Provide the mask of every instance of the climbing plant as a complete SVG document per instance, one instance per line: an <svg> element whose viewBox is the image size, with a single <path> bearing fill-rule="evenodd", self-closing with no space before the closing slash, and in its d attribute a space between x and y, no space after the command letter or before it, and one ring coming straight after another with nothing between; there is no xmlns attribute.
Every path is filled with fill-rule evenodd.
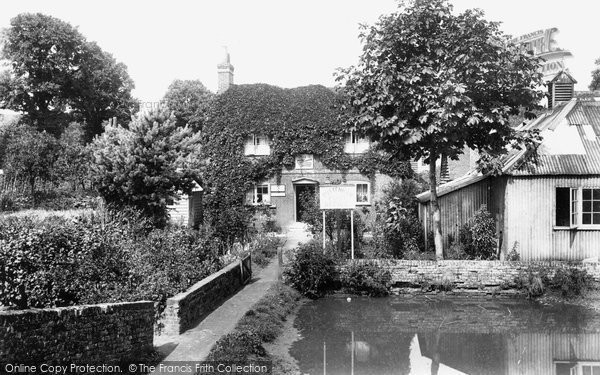
<svg viewBox="0 0 600 375"><path fill-rule="evenodd" d="M403 177L411 173L408 162L391 161L385 154L372 150L358 156L352 156L344 152L345 129L340 118L341 99L338 93L319 85L288 89L262 84L234 85L214 100L204 132L204 151L208 161L204 172L206 213L209 221L223 220L223 208L242 207L246 193L255 183L267 178L280 176L282 171L294 168L294 156L301 154L314 154L326 168L344 173L354 168L364 175L373 177L378 171L396 177ZM270 155L249 158L243 155L246 138L253 135L268 137L270 144Z"/></svg>

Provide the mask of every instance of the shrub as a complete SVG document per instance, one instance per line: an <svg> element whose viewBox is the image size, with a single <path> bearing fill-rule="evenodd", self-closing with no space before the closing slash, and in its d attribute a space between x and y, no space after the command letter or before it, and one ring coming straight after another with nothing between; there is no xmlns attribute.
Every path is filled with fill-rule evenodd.
<svg viewBox="0 0 600 375"><path fill-rule="evenodd" d="M190 160L197 159L193 157L198 149L199 135L194 133L187 127L178 127L174 116L163 107L148 113L140 113L135 120L131 122L127 128L109 125L101 136L96 138L90 147L92 155L91 173L94 185L108 203L121 207L129 206L134 207L153 220L158 227L164 226L168 220L167 206L173 203L181 192L188 192L192 189L196 176Z"/></svg>
<svg viewBox="0 0 600 375"><path fill-rule="evenodd" d="M519 275L515 278L514 282L517 289L523 290L527 292L527 298L535 298L543 295L545 291L545 287L548 283L548 276L547 278L548 271L545 269L539 269L535 270L530 267L525 271L521 271Z"/></svg>
<svg viewBox="0 0 600 375"><path fill-rule="evenodd" d="M369 296L385 296L389 294L391 283L391 275L389 271L384 269L375 263L358 263L352 262L341 275L341 281L342 287L351 293L358 294L365 294Z"/></svg>
<svg viewBox="0 0 600 375"><path fill-rule="evenodd" d="M163 307L166 298L186 289L196 282L219 269L221 264L217 256L218 243L207 229L198 232L176 227L150 230L147 220L133 213L109 211L101 214L92 214L69 219L53 216L40 220L35 220L29 217L11 217L0 219L0 305L20 308L65 306L77 304L128 301L143 299L153 300Z"/></svg>
<svg viewBox="0 0 600 375"><path fill-rule="evenodd" d="M519 244L518 241L515 241L511 250L507 255L507 256L506 260L511 261L520 261L520 256L518 252L518 248Z"/></svg>
<svg viewBox="0 0 600 375"><path fill-rule="evenodd" d="M590 286L592 282L592 277L588 274L586 270L582 270L577 268L571 267L572 268L565 269L561 268L556 271L553 277L550 281L550 285L553 289L557 289L561 291L563 297L570 298L582 295Z"/></svg>
<svg viewBox="0 0 600 375"><path fill-rule="evenodd" d="M275 255L277 254L278 247L282 244L278 237L270 236L263 234L259 234L251 241L250 247L252 254L252 259L258 266L263 267L267 266Z"/></svg>
<svg viewBox="0 0 600 375"><path fill-rule="evenodd" d="M487 205L482 205L481 207L470 220L461 227L459 234L459 240L464 246L464 250L470 259L484 259L489 260L497 258L496 249L496 230L494 218L487 210Z"/></svg>
<svg viewBox="0 0 600 375"><path fill-rule="evenodd" d="M334 288L337 274L334 261L331 256L323 254L323 250L318 242L314 240L308 243L300 245L295 252L294 258L284 273L288 283L302 294L310 298L318 298Z"/></svg>
<svg viewBox="0 0 600 375"><path fill-rule="evenodd" d="M447 259L461 260L468 259L468 256L465 250L465 245L459 242L454 241L456 242L452 242L447 252Z"/></svg>

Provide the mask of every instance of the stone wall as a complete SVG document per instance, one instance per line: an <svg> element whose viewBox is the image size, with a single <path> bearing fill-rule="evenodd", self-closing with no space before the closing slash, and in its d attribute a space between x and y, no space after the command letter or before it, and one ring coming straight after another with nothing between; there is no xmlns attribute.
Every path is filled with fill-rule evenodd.
<svg viewBox="0 0 600 375"><path fill-rule="evenodd" d="M70 307L0 311L0 363L7 363L16 361L34 363L51 363L56 361L75 360L81 363L115 363L134 359L141 354L153 349L154 302L134 302L76 306Z"/></svg>
<svg viewBox="0 0 600 375"><path fill-rule="evenodd" d="M555 271L560 268L577 267L585 270L593 277L596 282L600 282L600 263L574 263L557 261L545 262L478 261L458 260L429 261L411 260L375 260L379 265L389 270L392 276L392 281L395 287L415 288L433 284L453 283L454 291L473 291L496 292L514 283L515 277L531 269L536 270L544 269L549 271L549 276L552 277ZM362 260L355 260L355 262L371 262Z"/></svg>
<svg viewBox="0 0 600 375"><path fill-rule="evenodd" d="M168 299L164 313L158 324L158 328L161 334L170 335L177 335L182 333L188 329L193 327L203 319L222 303L240 289L251 277L251 258L248 256L240 261L232 264L198 282L189 289Z"/></svg>

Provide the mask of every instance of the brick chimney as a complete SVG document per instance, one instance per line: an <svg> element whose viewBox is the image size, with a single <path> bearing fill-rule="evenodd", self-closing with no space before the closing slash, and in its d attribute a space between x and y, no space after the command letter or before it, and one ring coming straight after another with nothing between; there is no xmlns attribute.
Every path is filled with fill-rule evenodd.
<svg viewBox="0 0 600 375"><path fill-rule="evenodd" d="M226 47L224 47L224 54L223 61L217 65L218 77L218 85L217 94L224 92L233 84L233 76L234 68L232 64L231 66L230 60L230 56L228 52Z"/></svg>

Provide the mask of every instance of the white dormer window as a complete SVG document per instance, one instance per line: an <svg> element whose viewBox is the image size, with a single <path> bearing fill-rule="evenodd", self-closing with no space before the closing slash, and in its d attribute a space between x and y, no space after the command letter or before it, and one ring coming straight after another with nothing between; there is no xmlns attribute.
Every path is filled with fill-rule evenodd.
<svg viewBox="0 0 600 375"><path fill-rule="evenodd" d="M314 167L314 159L312 154L300 154L295 157L295 169L313 169Z"/></svg>
<svg viewBox="0 0 600 375"><path fill-rule="evenodd" d="M366 152L369 147L369 142L367 138L363 137L359 137L355 131L351 131L348 133L346 133L345 138L344 153L357 154Z"/></svg>
<svg viewBox="0 0 600 375"><path fill-rule="evenodd" d="M263 135L258 134L250 134L246 139L244 150L244 154L248 156L257 155L257 156L268 155L270 154L270 146L268 137Z"/></svg>

